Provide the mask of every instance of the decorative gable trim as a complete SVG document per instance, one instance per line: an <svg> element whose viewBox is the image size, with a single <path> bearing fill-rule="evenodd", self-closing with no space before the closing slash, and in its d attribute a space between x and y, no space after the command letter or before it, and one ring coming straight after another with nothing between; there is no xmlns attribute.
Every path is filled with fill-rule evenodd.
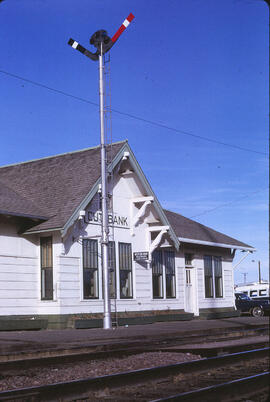
<svg viewBox="0 0 270 402"><path fill-rule="evenodd" d="M144 174L132 151L127 142L126 142L117 154L111 163L108 167L108 173L112 172L115 168L120 162L124 157L124 160L128 159L131 166L138 176L148 196L152 196L153 198L152 204L157 211L161 219L162 226L168 226L168 233L174 243L176 249L178 250L180 243L167 218L149 183ZM79 217L80 211L85 209L99 189L99 185L101 181L101 178L99 178L81 203L77 207L72 215L68 220L61 231L62 238L66 235L68 230L76 221Z"/></svg>

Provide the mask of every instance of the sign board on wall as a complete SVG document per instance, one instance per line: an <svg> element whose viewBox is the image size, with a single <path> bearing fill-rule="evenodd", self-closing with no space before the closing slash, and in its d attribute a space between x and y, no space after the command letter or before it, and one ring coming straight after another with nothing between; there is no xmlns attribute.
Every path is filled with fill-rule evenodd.
<svg viewBox="0 0 270 402"><path fill-rule="evenodd" d="M133 256L134 261L144 261L149 260L149 253L147 252L135 252L134 251Z"/></svg>
<svg viewBox="0 0 270 402"><path fill-rule="evenodd" d="M124 228L128 228L129 227L128 222L128 218L125 216L121 216L117 214L110 214L109 212L108 217L108 224L111 226L115 226ZM85 216L85 223L101 224L102 222L102 213L101 211L97 211L93 212L94 211L88 211Z"/></svg>

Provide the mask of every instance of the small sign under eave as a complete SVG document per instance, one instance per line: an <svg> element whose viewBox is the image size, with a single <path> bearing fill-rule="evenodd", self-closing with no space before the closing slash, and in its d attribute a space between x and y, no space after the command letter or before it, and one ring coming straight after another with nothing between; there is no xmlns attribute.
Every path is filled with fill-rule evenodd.
<svg viewBox="0 0 270 402"><path fill-rule="evenodd" d="M134 251L133 256L134 261L144 261L149 260L149 253L147 252L135 252Z"/></svg>

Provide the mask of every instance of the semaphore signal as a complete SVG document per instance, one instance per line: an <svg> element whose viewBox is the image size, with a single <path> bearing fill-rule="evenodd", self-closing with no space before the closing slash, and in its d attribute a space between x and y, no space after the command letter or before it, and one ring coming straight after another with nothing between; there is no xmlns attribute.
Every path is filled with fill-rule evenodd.
<svg viewBox="0 0 270 402"><path fill-rule="evenodd" d="M101 42L102 44L102 53L104 54L108 52L116 42L117 40L127 27L134 18L133 14L131 12L128 17L124 21L120 27L113 36L114 37L110 38L105 30L98 30L91 36L90 40L90 44L96 47L97 49L95 53L93 53L81 45L76 41L74 39L70 38L68 42L69 45L94 61L98 60L101 53Z"/></svg>
<svg viewBox="0 0 270 402"><path fill-rule="evenodd" d="M107 170L107 155L105 142L104 129L104 73L103 60L104 54L108 52L116 42L117 40L134 18L133 14L131 12L111 39L105 30L98 30L90 37L90 44L96 48L96 52L94 53L85 48L72 38L69 39L68 44L73 48L77 50L92 60L95 61L99 60L99 80L100 118L100 131L101 153L101 188L102 210L102 234L101 238L102 254L102 260L104 299L104 308L103 329L111 329L111 310L110 303L109 280L109 230L108 213Z"/></svg>

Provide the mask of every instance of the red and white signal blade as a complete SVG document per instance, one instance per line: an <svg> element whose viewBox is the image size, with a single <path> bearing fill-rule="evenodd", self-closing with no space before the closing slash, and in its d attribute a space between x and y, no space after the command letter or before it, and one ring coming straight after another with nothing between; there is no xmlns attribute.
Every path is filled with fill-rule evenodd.
<svg viewBox="0 0 270 402"><path fill-rule="evenodd" d="M134 19L134 16L131 12L120 27L111 39L114 44L116 41L123 32L128 26L133 19Z"/></svg>

